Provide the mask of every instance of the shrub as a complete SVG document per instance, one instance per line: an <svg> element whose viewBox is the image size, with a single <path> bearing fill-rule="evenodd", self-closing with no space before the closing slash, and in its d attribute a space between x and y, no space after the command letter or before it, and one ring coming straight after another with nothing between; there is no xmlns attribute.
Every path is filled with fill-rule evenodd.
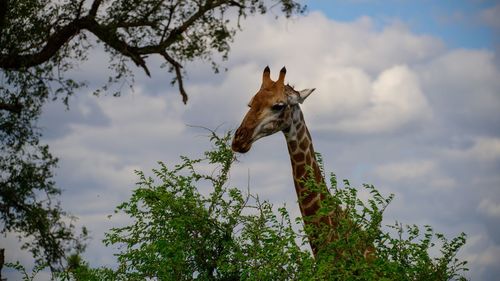
<svg viewBox="0 0 500 281"><path fill-rule="evenodd" d="M383 212L394 196L383 197L371 184L363 186L372 196L364 202L357 197L359 190L351 186L346 179L339 188L335 175L330 176L330 194L322 204L319 216L332 211L342 212L336 228L322 225L299 231L294 230L295 223L302 223L302 217L292 221L285 207L275 208L268 202L247 191L243 192L228 183L230 167L235 158L229 146L230 134L221 137L212 132L211 139L215 146L201 158L193 160L182 156L181 163L171 168L162 163L153 171L154 177L147 177L143 172L137 172L139 180L131 198L117 207L116 211L131 217L132 224L111 229L106 235L104 244L119 246L116 268L92 268L77 258L69 269L55 278L77 280L434 280L466 280L461 274L467 270L465 262L456 258L456 254L465 243L465 233L449 240L443 235L435 232L430 226L425 226L423 231L415 225L405 226L400 223L385 227L381 226ZM322 247L316 259L312 258L305 233L317 232L318 240L332 234L340 238ZM305 183L310 189L324 190L325 186L311 180ZM373 258L365 259L363 255L367 246L375 247ZM438 244L441 255L433 258L428 252Z"/></svg>

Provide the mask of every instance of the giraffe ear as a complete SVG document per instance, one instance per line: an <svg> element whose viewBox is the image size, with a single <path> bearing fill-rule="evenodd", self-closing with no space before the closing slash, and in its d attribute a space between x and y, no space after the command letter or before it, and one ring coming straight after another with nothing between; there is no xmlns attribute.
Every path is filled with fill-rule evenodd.
<svg viewBox="0 0 500 281"><path fill-rule="evenodd" d="M306 89L299 91L295 91L287 97L290 104L302 104L307 97L316 89L314 88L310 89Z"/></svg>

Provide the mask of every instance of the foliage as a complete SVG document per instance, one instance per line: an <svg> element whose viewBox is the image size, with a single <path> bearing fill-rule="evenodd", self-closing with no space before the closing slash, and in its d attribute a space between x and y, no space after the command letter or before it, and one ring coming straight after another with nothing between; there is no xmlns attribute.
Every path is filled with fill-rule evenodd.
<svg viewBox="0 0 500 281"><path fill-rule="evenodd" d="M38 264L47 264L53 269L62 267L62 258L67 250L82 251L84 247L82 243L86 234L84 229L80 238L75 235L73 222L74 218L64 212L55 198L60 194L60 190L54 185L52 170L56 167L57 161L50 153L47 145L39 144L39 132L31 126L32 119L37 119L42 103L34 96L30 96L28 89L33 81L23 79L12 73L11 78L16 79L23 85L22 92L25 97L20 98L29 109L14 113L0 110L0 220L3 226L0 233L4 234L8 232L18 233L19 238L28 238L23 241L22 248L30 251ZM0 86L2 97L16 98L11 91Z"/></svg>
<svg viewBox="0 0 500 281"><path fill-rule="evenodd" d="M426 225L423 232L415 225L404 225L397 222L393 225L388 225L386 230L381 226L384 211L394 198L392 194L386 198L372 185L364 184L363 189L371 195L364 203L359 197L359 190L351 186L348 180L343 180L343 187L339 188L335 174L330 174L330 189L316 217L310 217L305 219L313 220L332 212L338 217L337 227L333 228L328 225L312 226L312 229L305 228L305 233L316 233L320 242L324 244L316 261L315 268L311 275L311 279L320 280L446 280L467 280L460 273L468 270L466 266L467 262L459 260L456 256L459 250L466 242L466 235L463 233L449 240L441 233L435 233L431 226ZM308 189L317 191L326 190L323 184L318 184L312 178L305 183ZM433 258L430 253L440 244L441 255ZM365 257L366 248L374 248L374 254ZM333 236L341 239L326 242L328 238Z"/></svg>
<svg viewBox="0 0 500 281"><path fill-rule="evenodd" d="M183 157L183 162L172 169L160 162L160 168L153 171L160 183L140 172L138 186L130 200L118 206L118 210L131 217L135 223L128 226L112 229L106 236L105 243L122 245L121 251L117 256L119 265L112 280L143 280L147 278L153 278L161 280L237 280L241 279L256 280L271 280L293 277L301 263L312 262L308 252L303 252L295 242L296 235L293 230L286 210L282 208L279 215L274 214L271 204L249 194L244 196L240 190L226 186L230 166L233 160L233 154L226 142L229 137L219 138L214 135L213 139L218 149L207 152L204 159L193 160ZM206 174L200 171L212 166L203 166L204 161L217 167ZM211 192L205 196L201 187L210 188ZM289 260L296 260L295 264L291 264Z"/></svg>
<svg viewBox="0 0 500 281"><path fill-rule="evenodd" d="M216 54L226 59L234 35L239 25L232 22L256 13L266 13L270 7L278 6L286 17L304 12L304 7L292 0L281 0L272 2L261 0L140 0L65 0L61 1L39 0L0 0L0 221L3 225L2 233L8 232L17 233L24 243L23 247L32 252L39 266L46 263L53 269L61 267L70 248L79 253L83 248L81 241L75 233L71 217L62 210L58 201L60 190L53 181L53 172L58 160L50 154L48 146L40 143L41 131L35 126L43 105L51 100L60 99L67 105L69 97L77 90L85 86L87 82L74 80L69 73L84 61L96 46L103 46L110 59L108 65L111 75L102 87L95 90L95 95L106 91L118 96L124 84L133 85L131 62L142 69L149 75L148 56L160 57L169 71L174 73L172 84L177 83L184 102L188 100L183 85L182 65L186 62L200 59L210 62L217 73Z"/></svg>
<svg viewBox="0 0 500 281"><path fill-rule="evenodd" d="M126 82L133 76L129 67L130 62L143 69L149 76L147 57L158 56L175 76L173 82L177 82L184 102L188 100L182 84L182 62L202 59L211 63L217 73L218 67L213 54L220 54L223 59L227 58L231 43L238 27L240 19L256 13L265 14L270 7L278 6L286 17L304 12L306 7L293 0L266 1L262 0L150 0L146 1L132 0L88 0L71 1L27 0L22 1L0 0L0 66L5 76L4 85L19 89L23 80L31 80L38 83L29 88L32 93L38 92L42 86L44 92L58 85L55 89L55 94L71 94L74 89L83 85L66 77L66 72L87 59L90 50L97 44L102 44L110 57L109 67L113 74L109 76L108 84L102 89L107 90L109 85L119 81ZM11 104L3 100L0 104L2 109L10 110L6 105L24 107L24 103L20 100ZM22 77L21 81L12 80L12 75Z"/></svg>
<svg viewBox="0 0 500 281"><path fill-rule="evenodd" d="M426 226L422 234L417 226L404 226L398 223L385 230L381 226L383 212L394 196L384 198L372 185L364 185L364 189L372 195L365 203L359 199L358 190L345 181L343 187L338 187L336 177L331 175L331 194L323 204L321 214L337 211L341 214L336 230L322 225L315 228L296 232L285 206L275 210L271 204L250 193L244 193L228 184L229 169L234 159L228 143L229 135L220 138L214 134L212 138L216 147L205 154L205 158L193 160L182 156L182 163L171 168L160 162L160 169L154 170L154 179L138 171L139 179L138 186L130 200L118 206L117 211L131 217L131 225L111 229L106 235L105 244L120 246L120 251L116 254L118 265L116 269L104 268L91 268L83 262L65 277L75 280L434 280L465 280L460 273L466 270L466 262L457 260L456 255L465 242L464 233L448 241L443 234L434 233L430 226ZM322 247L316 260L310 254L305 233L317 232L318 236L332 234L332 230L339 239ZM372 258L364 258L364 249L371 244L376 250ZM429 254L439 241L441 255L433 257ZM312 181L307 183L308 187L320 189L324 187Z"/></svg>
<svg viewBox="0 0 500 281"><path fill-rule="evenodd" d="M33 268L31 273L28 273L28 272L24 266L18 261L14 263L9 263L5 264L6 266L14 269L21 273L23 281L30 281L35 280L36 275L44 269L47 265L48 264L41 264L37 265Z"/></svg>

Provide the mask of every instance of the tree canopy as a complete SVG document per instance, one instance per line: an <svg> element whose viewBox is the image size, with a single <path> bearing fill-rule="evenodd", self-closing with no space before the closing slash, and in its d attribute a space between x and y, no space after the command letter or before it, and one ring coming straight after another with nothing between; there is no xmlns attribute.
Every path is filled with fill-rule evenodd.
<svg viewBox="0 0 500 281"><path fill-rule="evenodd" d="M220 68L214 56L227 57L233 37L239 28L239 21L249 15L266 13L269 9L279 9L279 13L287 17L304 12L305 7L292 0L267 1L263 0L67 0L60 1L40 0L0 0L0 219L3 226L1 233L14 232L31 239L24 240L24 247L32 252L38 262L47 262L55 269L60 267L68 249L83 250L69 216L60 208L57 198L60 192L53 179L53 171L57 165L57 158L51 155L48 145L40 143L41 132L35 125L44 104L50 100L61 99L67 104L69 98L77 89L86 86L86 81L77 81L68 76L68 72L86 60L97 46L103 48L109 56L109 78L105 84L94 90L95 93L111 91L111 86L126 81L134 81L131 66L137 66L150 76L148 62L150 57L161 58L172 78L172 84L177 83L184 104L189 99L184 88L182 67L186 62L200 59L211 63L215 72ZM119 95L119 90L112 93Z"/></svg>

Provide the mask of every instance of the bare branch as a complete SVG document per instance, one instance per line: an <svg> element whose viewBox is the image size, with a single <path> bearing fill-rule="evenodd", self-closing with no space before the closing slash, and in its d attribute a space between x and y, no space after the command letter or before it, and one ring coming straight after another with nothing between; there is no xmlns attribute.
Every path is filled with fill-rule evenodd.
<svg viewBox="0 0 500 281"><path fill-rule="evenodd" d="M178 84L180 95L181 93L182 99L184 104L187 104L188 98L187 94L184 88L183 83L182 73L181 71L182 65L179 63L165 52L166 51L161 51L160 54L172 65L174 69L176 74L176 79Z"/></svg>
<svg viewBox="0 0 500 281"><path fill-rule="evenodd" d="M138 20L136 21L125 22L121 22L114 24L115 27L120 28L143 27L145 26L154 27L158 23L156 22L145 20Z"/></svg>
<svg viewBox="0 0 500 281"><path fill-rule="evenodd" d="M201 18L208 11L222 5L225 1L207 1L207 3L199 8L197 12L195 13L179 26L173 29L172 30L169 35L164 41L160 43L160 45L166 47L170 45L176 41L180 35L186 31L189 27L193 25L193 23Z"/></svg>
<svg viewBox="0 0 500 281"><path fill-rule="evenodd" d="M94 0L93 4L92 2L91 8L89 12L89 16L93 18L95 18L95 17L97 13L98 9L102 2L102 0Z"/></svg>
<svg viewBox="0 0 500 281"><path fill-rule="evenodd" d="M89 23L84 27L91 32L98 37L98 38L123 55L131 58L134 63L142 68L148 76L151 76L148 68L145 61L141 55L140 48L135 47L128 44L124 41L119 38L116 32L116 29L110 28L110 26L103 26L99 24L93 19L89 19Z"/></svg>
<svg viewBox="0 0 500 281"><path fill-rule="evenodd" d="M169 7L169 17L167 22L164 28L163 34L162 35L160 39L160 42L164 41L165 36L167 35L167 31L169 30L170 26L171 23L174 15L174 12L178 4L179 3L175 3L175 4Z"/></svg>
<svg viewBox="0 0 500 281"><path fill-rule="evenodd" d="M80 18L81 17L81 13L83 9L83 7L85 0L80 0L79 4L78 5L77 13L76 14L76 18Z"/></svg>
<svg viewBox="0 0 500 281"><path fill-rule="evenodd" d="M236 1L229 1L229 5L234 6L236 6L240 8L240 9L244 9L246 7L240 3L239 3Z"/></svg>

